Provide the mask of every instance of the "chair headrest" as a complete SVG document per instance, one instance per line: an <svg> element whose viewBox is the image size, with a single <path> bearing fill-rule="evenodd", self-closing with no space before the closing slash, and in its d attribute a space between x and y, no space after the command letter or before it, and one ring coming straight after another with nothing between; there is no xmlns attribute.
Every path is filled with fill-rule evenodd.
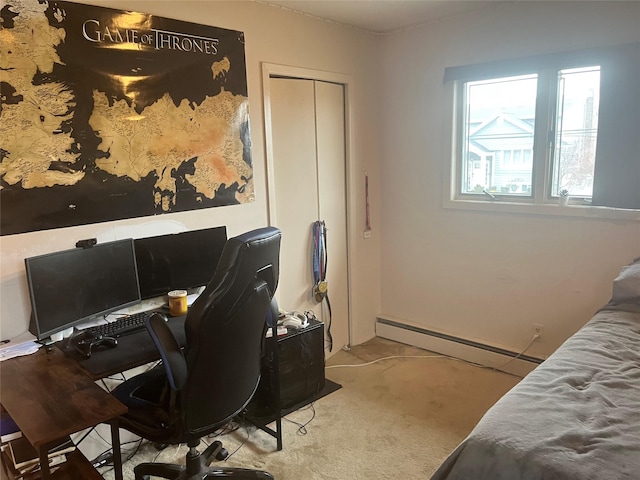
<svg viewBox="0 0 640 480"><path fill-rule="evenodd" d="M282 232L276 227L265 227L253 230L229 239L226 243L214 276L215 284L225 278L225 283L231 280L231 283L252 281L256 277L266 282L272 297L277 289L279 274L279 255ZM233 280L229 279L229 275L233 276Z"/></svg>
<svg viewBox="0 0 640 480"><path fill-rule="evenodd" d="M280 268L280 242L282 237L282 233L278 228L272 227L266 227L251 231L230 239L225 246L225 250L231 250L226 253L237 261L241 261L244 265L242 274L250 274L250 272L255 272L258 278L265 281L272 297L278 287L278 280ZM223 259L225 254L223 250Z"/></svg>

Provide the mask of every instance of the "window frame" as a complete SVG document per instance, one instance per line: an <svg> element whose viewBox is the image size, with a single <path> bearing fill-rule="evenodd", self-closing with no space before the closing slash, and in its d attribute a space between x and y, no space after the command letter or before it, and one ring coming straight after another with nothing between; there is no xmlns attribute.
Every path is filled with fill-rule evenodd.
<svg viewBox="0 0 640 480"><path fill-rule="evenodd" d="M457 133L455 141L456 147L452 154L456 157L451 160L456 162L455 195L458 200L473 201L484 198L476 193L462 193L462 177L465 171L464 162L464 153L466 126L464 121L467 104L465 83L475 81L475 79L466 79L463 81L457 81L453 84L456 89L456 96L459 100L458 104L454 107L455 112L454 119L457 124L455 129ZM536 193L535 186L537 182L536 175L536 167L537 163L536 158L538 136L536 127L534 131L532 162L531 191L529 195L511 195L491 194L494 198L503 201L507 200L525 204L537 203L534 200ZM536 103L535 110L537 119L540 108L539 102L540 84L541 75L537 72L530 72L524 75L537 74L537 84ZM514 76L523 76L520 74L516 75L501 75L495 78L496 80ZM511 153L515 150L510 150L510 162L514 161ZM492 80L493 78L483 78L480 80ZM488 194L485 198L491 198ZM545 116L547 112L542 112Z"/></svg>
<svg viewBox="0 0 640 480"><path fill-rule="evenodd" d="M450 146L444 170L444 207L477 211L589 217L640 221L640 210L593 205L581 197L573 198L569 207L559 207L559 197L552 194L553 163L557 98L558 73L564 69L599 66L602 72L601 54L583 53L577 57L564 54L533 57L536 61L522 59L446 69L444 78L445 98L449 100L448 119L445 115L445 124L450 126ZM538 81L535 116L536 120L532 161L531 195L480 195L472 193L462 193L462 176L465 172L463 155L465 126L464 122L466 105L465 82L496 79L537 73ZM539 128L537 122L542 121L545 125ZM551 131L545 127L554 127Z"/></svg>

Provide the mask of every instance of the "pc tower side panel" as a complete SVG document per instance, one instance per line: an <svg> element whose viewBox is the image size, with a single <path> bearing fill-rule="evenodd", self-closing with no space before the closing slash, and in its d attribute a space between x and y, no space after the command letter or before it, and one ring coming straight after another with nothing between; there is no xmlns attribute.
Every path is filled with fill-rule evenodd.
<svg viewBox="0 0 640 480"><path fill-rule="evenodd" d="M323 322L314 322L303 330L288 333L286 336L278 338L278 349L280 389L280 404L282 410L286 410L297 405L303 405L305 401L311 399L323 389L325 384L324 331ZM254 399L258 405L258 409L271 408L274 404L276 386L275 385L274 360L273 343L268 341L262 367L262 377Z"/></svg>

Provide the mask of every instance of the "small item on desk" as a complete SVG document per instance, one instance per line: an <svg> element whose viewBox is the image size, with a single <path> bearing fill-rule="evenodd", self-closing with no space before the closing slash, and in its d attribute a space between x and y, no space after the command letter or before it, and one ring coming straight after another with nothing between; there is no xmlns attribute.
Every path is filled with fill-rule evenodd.
<svg viewBox="0 0 640 480"><path fill-rule="evenodd" d="M195 293L187 295L187 308L191 307L192 305L195 301L199 297L200 293Z"/></svg>
<svg viewBox="0 0 640 480"><path fill-rule="evenodd" d="M0 344L0 361L2 361L19 356L28 355L34 353L42 346L36 342L36 337L29 332L23 334L9 340L3 340Z"/></svg>
<svg viewBox="0 0 640 480"><path fill-rule="evenodd" d="M50 336L51 343L59 342L59 341L63 340L64 336L62 331L60 331Z"/></svg>
<svg viewBox="0 0 640 480"><path fill-rule="evenodd" d="M288 328L291 328L296 330L308 327L308 321L307 317L303 314L299 312L294 311L292 312L286 312L283 317L278 320L278 324Z"/></svg>
<svg viewBox="0 0 640 480"><path fill-rule="evenodd" d="M90 358L95 347L103 345L113 348L117 346L117 339L111 337L98 335L94 337L78 341L76 345L76 351L81 355L87 358Z"/></svg>
<svg viewBox="0 0 640 480"><path fill-rule="evenodd" d="M173 316L181 316L186 314L188 309L187 302L187 290L173 290L168 293L168 300L170 315Z"/></svg>
<svg viewBox="0 0 640 480"><path fill-rule="evenodd" d="M68 338L72 336L74 332L74 327L70 327L62 331L63 337L64 339Z"/></svg>
<svg viewBox="0 0 640 480"><path fill-rule="evenodd" d="M280 336L286 335L288 332L287 328L283 326L279 326L278 328L277 326L277 335ZM271 338L273 335L272 329L273 328L269 327L266 332L266 338Z"/></svg>

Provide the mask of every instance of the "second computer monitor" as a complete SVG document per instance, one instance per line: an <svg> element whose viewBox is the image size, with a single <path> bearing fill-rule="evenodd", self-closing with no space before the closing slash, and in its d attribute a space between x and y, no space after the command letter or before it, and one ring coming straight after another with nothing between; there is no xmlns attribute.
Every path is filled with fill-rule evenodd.
<svg viewBox="0 0 640 480"><path fill-rule="evenodd" d="M208 284L212 277L227 239L226 226L217 227L138 239L134 241L141 295L143 299L155 297L167 294L170 290L183 289L188 290Z"/></svg>
<svg viewBox="0 0 640 480"><path fill-rule="evenodd" d="M101 243L89 248L78 248L54 252L24 259L32 309L30 331L41 340L84 321L94 320L114 311L139 303L141 299L136 272L136 264L132 239Z"/></svg>

